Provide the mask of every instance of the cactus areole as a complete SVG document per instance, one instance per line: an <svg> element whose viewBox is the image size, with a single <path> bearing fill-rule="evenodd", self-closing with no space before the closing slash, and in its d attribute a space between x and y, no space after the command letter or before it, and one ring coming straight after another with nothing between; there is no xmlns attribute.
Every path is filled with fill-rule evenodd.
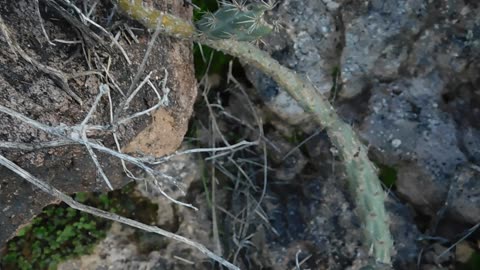
<svg viewBox="0 0 480 270"><path fill-rule="evenodd" d="M207 37L207 38L216 40L221 39L234 39L240 41L256 41L269 34L273 30L273 26L267 23L263 18L265 11L269 10L270 6L264 3L252 3L243 5L225 4L218 9L215 13L206 13L200 20L196 22L196 26L199 32Z"/></svg>

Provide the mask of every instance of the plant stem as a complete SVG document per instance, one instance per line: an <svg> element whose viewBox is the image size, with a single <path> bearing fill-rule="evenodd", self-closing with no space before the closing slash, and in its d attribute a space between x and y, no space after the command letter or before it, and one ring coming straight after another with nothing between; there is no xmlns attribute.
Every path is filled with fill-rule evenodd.
<svg viewBox="0 0 480 270"><path fill-rule="evenodd" d="M149 29L154 30L159 26L163 33L169 36L191 39L239 58L244 62L257 68L272 78L296 100L307 112L311 113L318 124L325 127L332 142L338 150L343 160L351 189L356 202L357 210L364 223L366 246L371 249L372 255L377 262L385 264L391 264L391 258L394 250L392 237L389 227L389 219L384 205L385 195L377 174L377 170L368 157L368 150L361 142L351 126L342 121L328 101L316 91L312 84L291 70L283 66L268 54L249 43L236 41L231 39L217 40L210 40L197 33L193 25L178 17L152 9L147 9L141 4L142 0L111 0L117 3L121 10L133 19L140 21Z"/></svg>

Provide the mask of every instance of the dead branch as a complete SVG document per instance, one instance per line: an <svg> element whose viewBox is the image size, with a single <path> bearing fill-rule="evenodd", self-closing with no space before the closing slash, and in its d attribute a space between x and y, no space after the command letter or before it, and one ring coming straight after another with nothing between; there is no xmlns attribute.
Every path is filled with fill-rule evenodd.
<svg viewBox="0 0 480 270"><path fill-rule="evenodd" d="M38 17L41 29L43 34L47 41L50 45L55 46L55 45L50 39L45 29L42 17L40 12L39 5L39 1L37 0L32 0L34 1L35 11Z"/></svg>
<svg viewBox="0 0 480 270"><path fill-rule="evenodd" d="M87 125L88 120L92 115L96 105L94 104L85 119L80 125L70 126L64 126L51 127L34 120L23 115L0 104L0 111L9 115L31 126L47 133L78 144L82 144L86 146L88 151L95 163L101 175L102 173L99 162L95 162L96 157L92 149L94 149L120 159L137 166L147 174L149 179L153 185L157 187L166 198L175 203L181 205L194 209L197 209L193 206L179 201L172 198L163 191L163 183L158 179L160 178L173 184L178 185L177 180L173 177L165 174L154 169L148 164L143 161L146 160L152 160L152 158L142 159L118 152L102 145L87 138L86 135L88 131L105 130L115 133L115 130L108 126L91 126ZM98 103L99 99L103 94L98 94L96 103ZM103 85L100 88L108 86ZM106 178L102 175L107 183Z"/></svg>
<svg viewBox="0 0 480 270"><path fill-rule="evenodd" d="M149 232L155 233L166 237L186 244L193 247L212 259L220 263L229 269L239 270L239 268L220 257L202 245L187 238L170 232L157 227L148 225L122 216L79 203L69 196L54 187L35 177L2 155L0 155L0 164L6 167L21 177L45 192L59 199L74 209L99 217L114 221Z"/></svg>

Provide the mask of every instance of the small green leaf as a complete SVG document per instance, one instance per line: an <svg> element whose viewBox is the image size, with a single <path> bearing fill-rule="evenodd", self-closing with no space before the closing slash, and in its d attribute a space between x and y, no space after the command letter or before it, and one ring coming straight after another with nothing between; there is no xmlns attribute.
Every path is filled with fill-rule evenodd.
<svg viewBox="0 0 480 270"><path fill-rule="evenodd" d="M99 197L100 202L102 203L103 207L108 208L110 205L110 200L106 194L101 194Z"/></svg>
<svg viewBox="0 0 480 270"><path fill-rule="evenodd" d="M25 235L29 230L30 232L31 226L26 226L22 228L18 231L17 236L21 237L24 236L25 236Z"/></svg>
<svg viewBox="0 0 480 270"><path fill-rule="evenodd" d="M81 203L84 203L88 198L87 193L85 192L79 192L75 194L75 200Z"/></svg>
<svg viewBox="0 0 480 270"><path fill-rule="evenodd" d="M18 253L16 252L9 252L9 253L5 255L2 259L2 262L6 264L12 264L16 262L17 262L18 258Z"/></svg>
<svg viewBox="0 0 480 270"><path fill-rule="evenodd" d="M379 175L380 180L388 187L391 187L395 185L397 178L397 171L395 168L380 164L379 167L380 170Z"/></svg>

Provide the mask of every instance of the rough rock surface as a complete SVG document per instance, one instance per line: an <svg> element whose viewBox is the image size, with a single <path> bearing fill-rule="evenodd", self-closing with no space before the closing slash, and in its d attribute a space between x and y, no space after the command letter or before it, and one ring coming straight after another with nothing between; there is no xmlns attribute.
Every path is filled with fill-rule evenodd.
<svg viewBox="0 0 480 270"><path fill-rule="evenodd" d="M449 205L448 210L451 217L461 222L466 222L470 224L475 224L480 223L480 210L478 206L480 203L480 199L478 185L478 179L480 179L480 169L477 165L472 167L461 167L455 174L454 182L450 188L447 200Z"/></svg>
<svg viewBox="0 0 480 270"><path fill-rule="evenodd" d="M147 32L135 30L136 42L128 32L125 25L138 25L113 12L107 1L96 2L95 8L90 10L89 1L74 1L83 13L91 12L90 18L114 34L121 33L119 41L133 64L128 64L116 46L110 47L110 39L95 27L83 25L71 7L63 6L59 9L45 1L40 1L40 16L36 13L34 1L11 1L1 0L0 5L0 14L6 26L0 32L0 104L47 125L75 125L81 122L89 110L97 94L101 83L106 83L105 74L107 67L114 109L118 109L119 102L124 99L117 88L127 91L144 56L150 37ZM160 37L153 49L141 80L151 71L151 82L161 90L161 81L165 76L164 69L168 70L169 105L146 116L140 117L120 127L118 133L121 146L128 152L161 155L174 151L180 144L186 131L196 95L196 82L194 76L190 43ZM2 154L39 178L67 193L106 190L106 184L98 177L93 161L82 146L67 146L33 151L1 150ZM53 203L54 199L2 167L0 171L0 246L13 235L18 227L26 223L46 205ZM57 139L1 113L0 118L0 140L4 142L35 143ZM60 86L58 79L44 72L22 57L7 44L13 40L30 57L39 63L60 70L68 76L68 86L84 101L83 105L78 104ZM114 187L119 187L130 181L125 175L118 159L97 153L102 166ZM142 111L158 103L156 94L145 87L132 101L126 114ZM89 123L102 125L109 124L109 112L108 99L103 98ZM163 3L158 7L188 19L192 11L176 0L173 4ZM106 133L89 134L91 138L110 148L116 149L111 133ZM50 39L56 44L50 46L42 30L42 24ZM103 76L82 73L92 69ZM77 42L69 43L63 42L82 40L85 46ZM67 13L58 12L63 8ZM8 39L4 30L8 32Z"/></svg>
<svg viewBox="0 0 480 270"><path fill-rule="evenodd" d="M315 85L319 92L334 101L340 114L350 123L357 127L361 136L370 147L374 161L392 166L398 171L397 189L401 197L425 214L434 215L445 203L450 187L458 184L457 169L479 163L480 75L480 5L474 1L452 0L432 1L400 0L338 1L332 0L314 1L280 0L277 8L272 11L271 18L279 20L284 29L265 40L267 50L283 64L307 76ZM305 130L310 130L311 122L292 99L288 98L271 80L252 68L248 68L247 75L257 88L269 107L281 117ZM448 214L468 223L474 221L452 209ZM479 181L469 184L470 190L479 190ZM469 200L476 201L480 195L468 193ZM480 208L477 202L470 211L477 212ZM460 200L467 200L466 191Z"/></svg>
<svg viewBox="0 0 480 270"><path fill-rule="evenodd" d="M438 74L433 74L425 78L418 78L406 80L399 80L386 85L379 84L377 88L373 88L374 94L370 99L369 107L373 110L364 120L361 130L362 137L376 147L374 151L379 162L399 169L399 178L397 184L398 192L424 212L433 216L445 199L449 185L457 166L466 162L467 160L463 152L459 149L456 126L452 117L440 108L441 101L441 94L435 92L444 88Z"/></svg>
<svg viewBox="0 0 480 270"><path fill-rule="evenodd" d="M331 147L325 134L321 133L311 139L310 145L321 146L309 152L309 165L314 167L315 175L299 174L295 180L286 184L282 179L270 179L269 186L264 204L265 211L268 215L272 229L265 229L265 240L256 242L261 258L270 258L266 265L271 265L273 269L289 269L294 267L295 256L300 250L299 261L311 255L303 267L313 269L359 269L369 263L368 258L368 247L362 246L363 232L360 221L355 212L355 205L350 195L341 163L331 154ZM413 223L412 211L393 198L387 200L387 207L391 216L391 227L395 240L396 255L394 262L395 269L407 269L414 266L419 250L416 242L420 233ZM318 159L323 162L317 164Z"/></svg>
<svg viewBox="0 0 480 270"><path fill-rule="evenodd" d="M307 160L300 150L295 148L297 146L287 142L280 134L276 133L269 133L264 136L271 142L268 146L268 156L274 164L278 164L274 170L274 178L287 182L296 181L297 176L301 173L305 166L307 162Z"/></svg>

